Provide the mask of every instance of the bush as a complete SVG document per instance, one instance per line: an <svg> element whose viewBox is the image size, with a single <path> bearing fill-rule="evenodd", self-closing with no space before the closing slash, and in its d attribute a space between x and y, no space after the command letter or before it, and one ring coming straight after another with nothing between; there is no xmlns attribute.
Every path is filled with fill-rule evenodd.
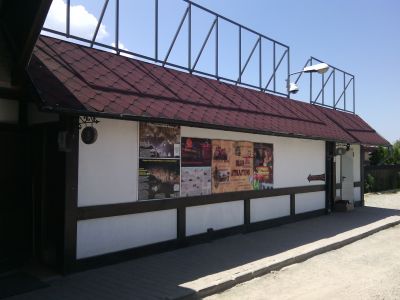
<svg viewBox="0 0 400 300"><path fill-rule="evenodd" d="M365 192L371 192L375 191L375 178L370 174L368 174L365 180L364 185Z"/></svg>

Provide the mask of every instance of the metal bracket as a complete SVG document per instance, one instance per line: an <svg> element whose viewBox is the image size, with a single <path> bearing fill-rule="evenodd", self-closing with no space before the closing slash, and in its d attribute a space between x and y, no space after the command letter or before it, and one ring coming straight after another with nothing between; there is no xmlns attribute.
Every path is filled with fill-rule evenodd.
<svg viewBox="0 0 400 300"><path fill-rule="evenodd" d="M95 117L89 116L80 116L79 119L79 124L78 128L81 129L82 129L83 125L86 127L87 127L89 123L93 128L93 124L96 124L100 122Z"/></svg>

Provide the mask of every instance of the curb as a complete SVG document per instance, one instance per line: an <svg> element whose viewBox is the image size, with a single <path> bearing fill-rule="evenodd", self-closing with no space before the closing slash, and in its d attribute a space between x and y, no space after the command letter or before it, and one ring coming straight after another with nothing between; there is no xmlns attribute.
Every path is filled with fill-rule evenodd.
<svg viewBox="0 0 400 300"><path fill-rule="evenodd" d="M253 279L267 274L273 271L277 271L293 264L303 262L315 256L334 250L338 249L374 234L378 232L400 224L400 219L377 227L356 235L321 247L275 263L264 266L256 270L250 271L244 274L240 274L236 277L217 282L216 283L204 288L193 292L188 295L172 299L186 300L199 299L215 294L220 293L237 285Z"/></svg>

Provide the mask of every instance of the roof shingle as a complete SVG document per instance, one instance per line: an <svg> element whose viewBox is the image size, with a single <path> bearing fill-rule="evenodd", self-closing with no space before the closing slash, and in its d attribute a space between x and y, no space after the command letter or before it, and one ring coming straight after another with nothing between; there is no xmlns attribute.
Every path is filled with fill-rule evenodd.
<svg viewBox="0 0 400 300"><path fill-rule="evenodd" d="M390 144L357 115L333 110L229 84L152 64L48 37L41 36L36 45L28 72L46 107L50 107L56 110L77 110L82 113L104 113L118 116L123 115L132 117L158 119L169 119L178 122L194 122L201 126L210 124L227 128L261 132L268 134L278 134L370 145L385 145Z"/></svg>

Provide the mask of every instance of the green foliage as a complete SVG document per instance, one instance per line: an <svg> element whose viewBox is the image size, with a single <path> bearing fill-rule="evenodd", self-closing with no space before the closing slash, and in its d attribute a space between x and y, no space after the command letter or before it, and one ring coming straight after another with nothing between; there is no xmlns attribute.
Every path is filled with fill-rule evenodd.
<svg viewBox="0 0 400 300"><path fill-rule="evenodd" d="M364 185L365 192L373 192L375 189L375 178L370 174L368 174L365 180Z"/></svg>
<svg viewBox="0 0 400 300"><path fill-rule="evenodd" d="M400 140L397 140L390 149L385 147L380 147L370 154L370 161L371 165L375 165L396 164L400 164Z"/></svg>
<svg viewBox="0 0 400 300"><path fill-rule="evenodd" d="M389 150L386 148L381 146L373 152L371 153L370 157L370 161L371 165L380 165L384 164L389 157Z"/></svg>

